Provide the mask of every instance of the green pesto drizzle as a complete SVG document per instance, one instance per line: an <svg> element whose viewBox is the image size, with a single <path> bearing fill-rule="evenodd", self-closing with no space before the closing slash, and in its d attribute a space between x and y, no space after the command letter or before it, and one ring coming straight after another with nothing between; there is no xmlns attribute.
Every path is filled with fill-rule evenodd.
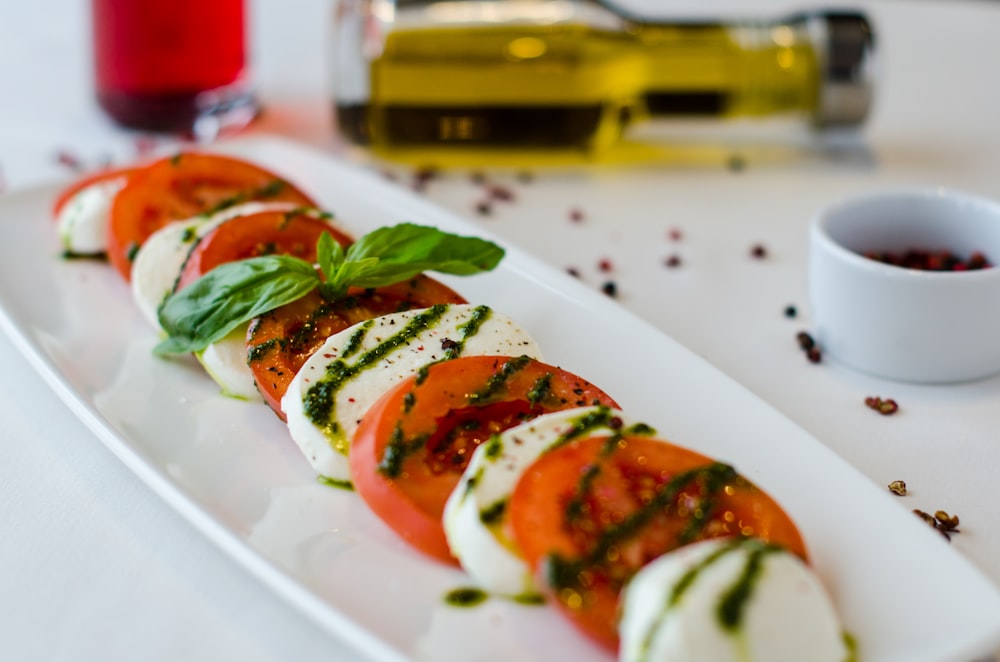
<svg viewBox="0 0 1000 662"><path fill-rule="evenodd" d="M704 570L728 554L740 548L748 549L747 558L739 577L720 597L716 607L716 617L721 628L731 634L736 634L742 624L744 612L761 572L763 559L766 554L781 551L779 547L754 539L738 538L719 547L686 571L675 583L659 616L651 624L643 639L639 659L643 660L647 658L652 645L652 641L660 622L667 618L670 611L680 604L684 596Z"/></svg>
<svg viewBox="0 0 1000 662"><path fill-rule="evenodd" d="M722 628L732 633L739 629L742 623L745 609L753 593L754 588L763 568L763 559L765 555L780 550L775 546L771 546L752 539L746 543L752 547L740 576L736 583L730 587L722 597L717 607L717 617Z"/></svg>
<svg viewBox="0 0 1000 662"><path fill-rule="evenodd" d="M60 257L65 260L91 260L103 262L107 262L107 256L106 252L82 253L72 251L67 249L60 252Z"/></svg>
<svg viewBox="0 0 1000 662"><path fill-rule="evenodd" d="M567 504L564 511L566 521L571 522L582 516L585 497L591 485L600 473L600 465L596 464L588 466L579 482L575 493L573 497Z"/></svg>
<svg viewBox="0 0 1000 662"><path fill-rule="evenodd" d="M556 553L547 558L547 577L549 584L557 589L574 587L578 585L580 575L586 568L604 563L611 548L627 540L639 531L658 513L671 504L683 488L695 480L702 479L705 483L705 491L721 489L725 483L738 477L735 471L730 465L717 462L678 474L660 488L653 498L641 508L632 513L621 522L605 528L590 551L579 559L566 559ZM581 486L594 479L585 474L580 482ZM699 524L702 528L708 519L700 519ZM567 508L566 518L570 518L570 504ZM688 534L687 529L681 536Z"/></svg>
<svg viewBox="0 0 1000 662"><path fill-rule="evenodd" d="M283 348L285 344L284 339L276 338L272 338L261 343L250 346L247 355L247 364L262 360L270 351L276 347Z"/></svg>
<svg viewBox="0 0 1000 662"><path fill-rule="evenodd" d="M370 319L359 325L359 326L349 338L345 344L341 352L341 358L346 358L358 352L362 346L362 342L367 334L374 324L374 320Z"/></svg>
<svg viewBox="0 0 1000 662"><path fill-rule="evenodd" d="M727 554L738 548L743 540L737 539L722 546L688 569L677 581L672 588L666 602L657 618L651 622L649 628L645 634L641 645L639 659L646 660L652 646L653 638L661 622L667 617L669 612L678 605L685 594L699 576L701 572Z"/></svg>
<svg viewBox="0 0 1000 662"><path fill-rule="evenodd" d="M325 375L308 389L304 397L304 410L310 421L329 435L339 434L339 427L333 417L335 406L335 395L349 381L366 369L372 366L387 355L403 346L424 330L436 324L449 308L447 304L438 304L413 316L399 331L371 349L361 354L353 364L348 364L341 358L334 361L327 366ZM337 449L346 454L346 443L343 448Z"/></svg>
<svg viewBox="0 0 1000 662"><path fill-rule="evenodd" d="M548 395L551 389L551 380L554 374L550 372L538 378L526 394L529 402L532 406L536 405Z"/></svg>
<svg viewBox="0 0 1000 662"><path fill-rule="evenodd" d="M507 498L502 498L480 512L480 521L487 526L500 522L503 518L505 514L507 506Z"/></svg>
<svg viewBox="0 0 1000 662"><path fill-rule="evenodd" d="M469 587L462 587L451 590L447 593L444 598L445 603L451 606L458 607L474 607L486 601L489 597L487 593L481 589Z"/></svg>
<svg viewBox="0 0 1000 662"><path fill-rule="evenodd" d="M478 405L486 404L502 390L511 377L530 363L532 359L526 355L521 356L507 360L502 367L500 371L495 373L490 376L484 389L480 391L470 394L467 399L469 404Z"/></svg>
<svg viewBox="0 0 1000 662"><path fill-rule="evenodd" d="M207 218L227 209L248 201L265 199L273 197L279 194L285 188L286 184L283 180L273 180L254 190L237 193L221 200L215 205L201 213L200 216Z"/></svg>
<svg viewBox="0 0 1000 662"><path fill-rule="evenodd" d="M848 631L842 631L842 638L847 650L847 656L843 662L857 662L858 658L858 646L856 638Z"/></svg>
<svg viewBox="0 0 1000 662"><path fill-rule="evenodd" d="M495 461L502 456L503 448L502 438L500 434L492 434L485 443L485 449L483 452L487 460L491 461Z"/></svg>
<svg viewBox="0 0 1000 662"><path fill-rule="evenodd" d="M445 360L455 358L461 355L467 339L476 335L479 331L482 325L490 318L492 311L488 306L481 305L473 309L472 313L467 321L457 327L457 330L462 334L459 340L455 341L447 348Z"/></svg>
<svg viewBox="0 0 1000 662"><path fill-rule="evenodd" d="M581 437L599 428L615 429L614 420L618 417L605 405L601 405L573 420L569 429L558 437L546 450L547 451L558 448L573 440ZM613 438L615 443L625 435L634 435L647 436L656 432L653 428L643 423L637 423L629 427L617 431Z"/></svg>
<svg viewBox="0 0 1000 662"><path fill-rule="evenodd" d="M519 604L529 606L539 606L544 605L546 601L544 595L537 593L529 592L531 593L524 593L513 596L512 600Z"/></svg>
<svg viewBox="0 0 1000 662"><path fill-rule="evenodd" d="M403 414L409 413L412 409L416 402L416 395L411 391L404 395L403 402Z"/></svg>
<svg viewBox="0 0 1000 662"><path fill-rule="evenodd" d="M317 481L322 484L331 487L351 491L355 489L353 484L350 480L337 479L323 475L317 475Z"/></svg>
<svg viewBox="0 0 1000 662"><path fill-rule="evenodd" d="M180 268L175 276L170 288L170 293L174 293L178 290L181 278L198 245L202 242L202 237L197 234L197 226L187 226L184 231L181 239L183 243L190 243Z"/></svg>
<svg viewBox="0 0 1000 662"><path fill-rule="evenodd" d="M404 439L401 427L397 425L394 429L381 459L377 467L379 473L389 478L398 477L401 472L403 463L408 456L424 447L429 437L428 435L420 435L413 439L409 440Z"/></svg>
<svg viewBox="0 0 1000 662"><path fill-rule="evenodd" d="M482 478L484 471L481 466L476 472L465 481L465 485L461 500L463 500L473 491Z"/></svg>

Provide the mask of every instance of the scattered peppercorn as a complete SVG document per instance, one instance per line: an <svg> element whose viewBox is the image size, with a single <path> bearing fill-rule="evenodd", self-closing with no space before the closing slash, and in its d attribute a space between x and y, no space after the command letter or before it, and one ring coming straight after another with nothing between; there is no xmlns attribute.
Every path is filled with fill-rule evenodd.
<svg viewBox="0 0 1000 662"><path fill-rule="evenodd" d="M746 167L746 160L742 155L734 154L727 159L727 167L730 172L742 172Z"/></svg>
<svg viewBox="0 0 1000 662"><path fill-rule="evenodd" d="M58 163L75 171L79 171L83 170L83 164L80 158L67 150L59 150L56 155L56 158Z"/></svg>
<svg viewBox="0 0 1000 662"><path fill-rule="evenodd" d="M895 480L888 484L888 489L895 494L899 496L904 496L907 494L907 490L905 482L901 480Z"/></svg>
<svg viewBox="0 0 1000 662"><path fill-rule="evenodd" d="M610 259L606 258L602 258L598 263L598 269L602 272L607 273L613 270L613 264Z"/></svg>
<svg viewBox="0 0 1000 662"><path fill-rule="evenodd" d="M767 251L766 247L762 244L756 244L751 247L750 254L752 258L759 259L763 259L767 257Z"/></svg>
<svg viewBox="0 0 1000 662"><path fill-rule="evenodd" d="M933 251L918 249L910 249L900 253L885 251L871 251L863 254L866 258L883 263L908 269L927 271L964 271L985 269L993 266L984 253L977 251L972 252L968 260L963 260L957 255L947 250Z"/></svg>
<svg viewBox="0 0 1000 662"><path fill-rule="evenodd" d="M680 266L682 262L681 257L677 254L672 254L666 258L664 262L665 266L672 268L675 268Z"/></svg>
<svg viewBox="0 0 1000 662"><path fill-rule="evenodd" d="M489 187L489 196L493 199L506 202L510 202L514 200L516 196L512 190L506 187L499 185L494 185Z"/></svg>
<svg viewBox="0 0 1000 662"><path fill-rule="evenodd" d="M812 363L820 363L822 359L822 354L813 337L807 332L802 331L796 334L796 340L800 348L805 354L807 359Z"/></svg>
<svg viewBox="0 0 1000 662"><path fill-rule="evenodd" d="M485 173L481 171L473 171L470 175L470 180L475 184L480 185L486 182L487 178Z"/></svg>
<svg viewBox="0 0 1000 662"><path fill-rule="evenodd" d="M797 317L797 310L796 306L792 305L787 305L784 310L784 315L786 318L793 319Z"/></svg>
<svg viewBox="0 0 1000 662"><path fill-rule="evenodd" d="M613 281L607 281L602 285L602 289L603 293L612 298L617 298L617 284Z"/></svg>
<svg viewBox="0 0 1000 662"><path fill-rule="evenodd" d="M476 203L475 208L478 214L482 216L486 216L491 215L493 210L492 205L489 200L482 200Z"/></svg>
<svg viewBox="0 0 1000 662"><path fill-rule="evenodd" d="M681 230L677 228L671 228L668 232L667 236L670 241L680 241L683 237Z"/></svg>
<svg viewBox="0 0 1000 662"><path fill-rule="evenodd" d="M566 270L568 274L576 278L580 278L580 273L578 269L574 267L568 267Z"/></svg>
<svg viewBox="0 0 1000 662"><path fill-rule="evenodd" d="M577 223L584 221L584 214L582 210L578 208L572 208L569 212L569 218L572 222Z"/></svg>
<svg viewBox="0 0 1000 662"><path fill-rule="evenodd" d="M517 174L517 180L523 184L531 184L534 180L534 174L530 171L522 171Z"/></svg>
<svg viewBox="0 0 1000 662"><path fill-rule="evenodd" d="M914 509L913 512L926 522L933 528L943 535L949 542L952 534L960 532L958 528L959 523L959 519L957 515L953 516L942 510L937 510L933 516L919 509Z"/></svg>
<svg viewBox="0 0 1000 662"><path fill-rule="evenodd" d="M412 180L412 187L414 191L421 192L425 190L429 182L437 177L439 173L438 169L430 164L416 169L413 173Z"/></svg>
<svg viewBox="0 0 1000 662"><path fill-rule="evenodd" d="M133 139L133 146L137 155L141 157L151 154L157 148L157 141L155 137L148 135L139 135Z"/></svg>
<svg viewBox="0 0 1000 662"><path fill-rule="evenodd" d="M938 524L938 527L950 532L958 532L959 518L957 515L950 515L945 511L939 510L935 512L934 517Z"/></svg>
<svg viewBox="0 0 1000 662"><path fill-rule="evenodd" d="M897 412L899 407L895 400L891 399L883 399L877 396L871 396L864 398L865 405L883 415L891 415Z"/></svg>

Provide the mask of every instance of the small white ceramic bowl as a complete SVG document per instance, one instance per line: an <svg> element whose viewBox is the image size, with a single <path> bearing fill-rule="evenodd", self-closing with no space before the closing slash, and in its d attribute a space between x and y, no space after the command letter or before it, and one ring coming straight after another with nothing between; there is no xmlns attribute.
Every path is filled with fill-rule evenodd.
<svg viewBox="0 0 1000 662"><path fill-rule="evenodd" d="M810 231L809 287L813 334L825 356L863 372L898 381L940 383L974 380L1000 372L1000 205L990 200L945 189L903 189L870 194L846 200L821 211L813 220ZM950 251L964 260L978 250L996 267L979 270L938 272L903 268L864 257L865 252L903 252L909 249Z"/></svg>

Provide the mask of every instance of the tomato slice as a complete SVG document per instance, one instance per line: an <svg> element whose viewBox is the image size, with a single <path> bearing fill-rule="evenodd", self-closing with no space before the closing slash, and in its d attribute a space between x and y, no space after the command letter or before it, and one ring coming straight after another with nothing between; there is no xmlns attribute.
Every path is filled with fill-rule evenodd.
<svg viewBox="0 0 1000 662"><path fill-rule="evenodd" d="M123 167L100 170L87 175L75 181L60 192L53 203L52 210L53 217L57 217L68 202L80 191L93 185L118 179L127 180L143 168L139 167Z"/></svg>
<svg viewBox="0 0 1000 662"><path fill-rule="evenodd" d="M185 219L236 203L256 200L289 202L304 207L317 206L310 197L276 175L257 166L234 158L219 155L185 152L153 163L130 177L126 185L117 195L112 206L108 236L108 255L111 262L126 280L130 280L131 264L135 252L151 234L171 221Z"/></svg>
<svg viewBox="0 0 1000 662"><path fill-rule="evenodd" d="M386 314L428 307L441 303L467 304L463 297L438 281L423 275L405 281L374 289L351 288L346 298L333 302L325 301L317 291L267 313L251 321L247 334L248 362L257 384L258 389L265 401L280 418L285 419L280 403L292 379L308 358L320 348L328 337L362 321Z"/></svg>
<svg viewBox="0 0 1000 662"><path fill-rule="evenodd" d="M335 228L311 211L298 209L290 211L266 211L235 217L222 223L202 237L188 255L175 288L180 290L220 264L253 257L277 254L294 256L315 263L317 243L321 235L326 232L345 248L353 241L349 235Z"/></svg>
<svg viewBox="0 0 1000 662"><path fill-rule="evenodd" d="M732 468L689 450L649 437L626 436L619 438L595 437L574 441L541 455L520 478L507 504L509 531L530 566L538 573L557 606L580 630L612 651L617 649L617 614L619 594L627 581L647 562L686 543L726 536L753 536L784 547L805 559L805 546L796 525L773 499L737 474Z"/></svg>
<svg viewBox="0 0 1000 662"><path fill-rule="evenodd" d="M441 518L449 495L458 484L475 448L493 435L545 413L591 404L616 405L600 388L564 370L526 357L467 356L431 365L424 376L414 376L387 392L364 416L353 439L349 456L352 480L361 497L397 533L421 551L444 562L455 563L448 546Z"/></svg>

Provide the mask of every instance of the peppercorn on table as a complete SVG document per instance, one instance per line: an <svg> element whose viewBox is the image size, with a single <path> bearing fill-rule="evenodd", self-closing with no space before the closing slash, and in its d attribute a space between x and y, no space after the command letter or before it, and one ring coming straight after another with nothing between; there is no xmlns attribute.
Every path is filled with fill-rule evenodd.
<svg viewBox="0 0 1000 662"><path fill-rule="evenodd" d="M1000 459L1000 377L945 386L891 382L850 370L809 345L810 315L806 278L808 222L820 209L853 194L903 186L948 187L1000 201L1000 131L995 124L1000 92L991 68L1000 60L1000 2L860 2L876 29L878 71L871 114L861 133L817 140L772 122L724 127L677 122L657 134L636 134L597 161L525 160L515 155L442 164L428 155L410 154L403 160L383 160L348 142L335 131L326 62L334 4L325 0L291 3L257 0L251 3L251 35L263 113L242 137L277 137L310 147L387 179L559 269L657 327L755 394L852 465L904 507L930 517L928 545L947 535L952 552L967 559L993 587L1000 587L1000 519L993 488ZM0 384L0 414L6 422L2 437L0 583L1 659L146 660L190 659L301 660L358 659L361 654L300 613L212 543L105 448L35 371L17 344L3 337L0 349L9 377ZM0 7L0 75L7 93L0 109L0 186L12 195L74 179L87 171L181 146L178 138L125 131L109 124L91 97L87 11L79 2L55 1ZM715 10L766 15L828 3L721 3ZM632 0L627 6L663 15L666 7L654 0ZM996 638L979 645L984 660L1000 653ZM677 2L677 13L699 11L700 3ZM727 402L720 398L709 409L725 418ZM811 498L836 501L838 494L813 494ZM788 472L822 470L789 465ZM30 295L31 281L15 286Z"/></svg>

